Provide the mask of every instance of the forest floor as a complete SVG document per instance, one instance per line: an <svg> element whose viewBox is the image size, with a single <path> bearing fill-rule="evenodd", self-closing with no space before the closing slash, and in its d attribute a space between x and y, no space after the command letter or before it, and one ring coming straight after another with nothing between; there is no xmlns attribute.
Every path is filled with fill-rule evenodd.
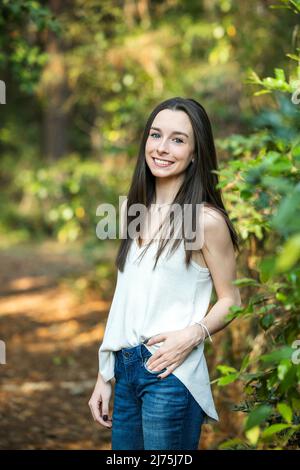
<svg viewBox="0 0 300 470"><path fill-rule="evenodd" d="M90 449L111 450L111 431L94 422L88 404L98 374L98 349L102 339L111 300L102 299L98 291L84 291L84 280L91 267L79 250L72 247L67 248L56 242L47 241L39 244L20 245L0 251L0 338L6 344L6 364L0 364L1 377L0 400L0 449ZM220 423L203 425L199 449L216 449L219 443L239 435L243 415L239 412L232 412L229 407L239 400L240 392L235 384L219 389L212 387L220 419ZM223 359L216 353L225 333L221 332L214 338L214 353L207 356L208 369L215 368L216 361Z"/></svg>

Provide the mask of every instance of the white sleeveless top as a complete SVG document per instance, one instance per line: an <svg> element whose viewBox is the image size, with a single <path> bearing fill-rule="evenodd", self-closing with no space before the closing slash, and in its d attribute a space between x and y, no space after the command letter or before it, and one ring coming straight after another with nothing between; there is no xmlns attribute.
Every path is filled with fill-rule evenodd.
<svg viewBox="0 0 300 470"><path fill-rule="evenodd" d="M139 247L135 238L130 247L123 272L118 270L116 287L109 313L102 343L99 349L99 371L105 382L113 378L115 357L113 351L136 346L152 336L167 331L183 329L194 322L202 319L206 315L210 300L212 289L212 281L210 272L208 268L199 266L195 261L191 259L191 265L186 269L184 244L182 239L175 252L170 256L168 252L175 240L171 240L160 256L154 271L152 271L159 240L154 240L140 261L139 256L146 246ZM212 395L209 376L204 351L203 342L192 350L183 362L172 372L187 388L206 413L204 423L219 421ZM149 346L145 344L146 348L153 354L164 342L160 342Z"/></svg>

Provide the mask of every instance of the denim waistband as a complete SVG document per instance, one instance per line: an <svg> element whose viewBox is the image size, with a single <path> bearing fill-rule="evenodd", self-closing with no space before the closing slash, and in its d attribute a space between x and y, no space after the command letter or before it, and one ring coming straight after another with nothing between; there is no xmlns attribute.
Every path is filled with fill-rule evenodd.
<svg viewBox="0 0 300 470"><path fill-rule="evenodd" d="M115 351L115 355L119 358L123 358L121 359L126 363L132 362L138 359L143 359L150 355L151 355L151 353L147 348L144 343L146 342L146 340L142 343L141 343L136 346L123 348L117 351Z"/></svg>

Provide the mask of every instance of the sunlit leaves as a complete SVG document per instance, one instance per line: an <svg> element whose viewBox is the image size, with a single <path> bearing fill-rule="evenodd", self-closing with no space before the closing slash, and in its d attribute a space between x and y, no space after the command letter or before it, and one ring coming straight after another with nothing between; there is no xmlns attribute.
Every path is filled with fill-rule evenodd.
<svg viewBox="0 0 300 470"><path fill-rule="evenodd" d="M259 78L258 74L253 71L250 72L247 78L246 82L252 84L259 85L263 87L263 89L258 91L254 93L256 96L273 91L289 92L292 93L293 89L291 84L287 83L284 71L283 69L275 68L274 73L275 77L268 77L261 79Z"/></svg>
<svg viewBox="0 0 300 470"><path fill-rule="evenodd" d="M248 413L244 428L246 438L243 442L253 448L269 448L276 445L280 448L293 443L299 431L300 409L299 399L300 373L297 350L294 346L300 333L299 311L300 307L300 218L299 173L300 145L299 109L288 98L282 99L280 93L292 93L296 82L293 77L299 75L298 71L292 71L289 80L283 69L279 67L274 69L274 77L260 78L256 72L250 72L248 82L261 88L254 94L275 93L278 110L265 110L257 120L258 124L269 129L263 133L254 133L248 137L234 135L219 145L230 152L231 158L220 172L221 185L226 194L234 219L238 223L243 240L255 248L248 258L249 267L255 270L255 279L242 277L234 283L249 293L244 307L231 308L227 319L251 317L255 331L260 330L252 338L253 350L245 349L245 358L238 373L222 367L219 371L223 375L216 380L222 387L237 380L243 383L247 400L235 408ZM237 449L242 443L229 443ZM287 0L289 7L294 3Z"/></svg>
<svg viewBox="0 0 300 470"><path fill-rule="evenodd" d="M290 424L292 422L293 412L291 408L291 407L284 403L278 403L277 408L279 412L282 416L286 422Z"/></svg>

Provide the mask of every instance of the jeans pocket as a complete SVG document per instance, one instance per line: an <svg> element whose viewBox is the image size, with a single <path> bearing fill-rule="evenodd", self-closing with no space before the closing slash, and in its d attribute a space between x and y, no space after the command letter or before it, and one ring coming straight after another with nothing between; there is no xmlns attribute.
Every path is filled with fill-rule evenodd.
<svg viewBox="0 0 300 470"><path fill-rule="evenodd" d="M145 357L143 363L145 369L148 373L155 374L157 375L166 371L167 369L168 368L163 368L163 369L159 371L155 371L148 369L147 365L146 364L148 360L149 360L151 356L152 358L152 354L150 355Z"/></svg>

